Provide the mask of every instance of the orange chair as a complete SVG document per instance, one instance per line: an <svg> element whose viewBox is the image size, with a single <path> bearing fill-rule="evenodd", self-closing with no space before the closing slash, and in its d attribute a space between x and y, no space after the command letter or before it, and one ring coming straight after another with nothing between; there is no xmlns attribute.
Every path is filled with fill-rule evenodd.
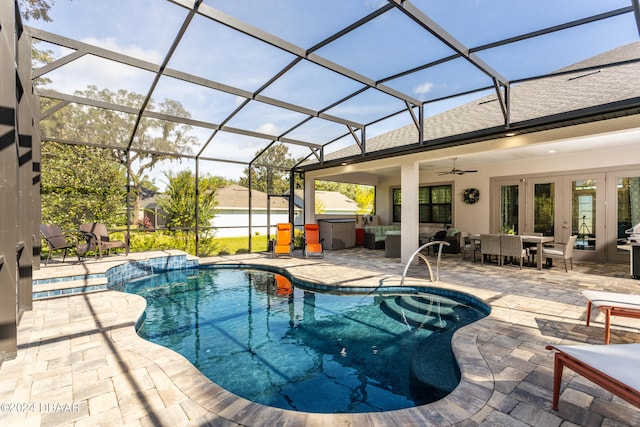
<svg viewBox="0 0 640 427"><path fill-rule="evenodd" d="M275 241L273 245L272 254L273 257L280 256L285 256L292 257L293 246L292 241L293 226L289 223L278 223L276 226L276 236Z"/></svg>
<svg viewBox="0 0 640 427"><path fill-rule="evenodd" d="M292 284L287 278L283 276L278 274L274 274L276 285L276 294L280 296L289 296L292 292Z"/></svg>
<svg viewBox="0 0 640 427"><path fill-rule="evenodd" d="M305 224L304 227L305 244L304 251L304 255L306 258L311 257L323 257L324 255L322 241L319 237L319 226L316 224Z"/></svg>

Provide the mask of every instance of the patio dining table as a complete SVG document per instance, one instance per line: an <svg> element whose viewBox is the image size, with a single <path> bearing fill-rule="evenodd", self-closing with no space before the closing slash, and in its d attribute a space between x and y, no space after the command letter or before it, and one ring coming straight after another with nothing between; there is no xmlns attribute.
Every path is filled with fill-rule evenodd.
<svg viewBox="0 0 640 427"><path fill-rule="evenodd" d="M536 243L537 252L536 253L537 269L542 270L542 251L544 243L550 243L554 242L554 236L542 236L526 235L522 235L523 243Z"/></svg>
<svg viewBox="0 0 640 427"><path fill-rule="evenodd" d="M545 243L551 243L555 240L553 236L542 236L528 235L524 234L526 235L522 235L522 239L523 243L535 243L537 248L537 255L536 259L537 263L537 269L542 270L542 248ZM475 240L481 242L480 234L474 234L469 237Z"/></svg>

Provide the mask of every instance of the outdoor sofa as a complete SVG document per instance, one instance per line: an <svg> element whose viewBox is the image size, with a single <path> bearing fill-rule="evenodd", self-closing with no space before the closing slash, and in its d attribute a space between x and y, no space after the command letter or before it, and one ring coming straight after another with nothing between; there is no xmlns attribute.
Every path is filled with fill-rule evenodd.
<svg viewBox="0 0 640 427"><path fill-rule="evenodd" d="M385 248L385 239L388 234L400 234L400 224L397 225L389 225L367 226L364 227L364 246L369 249L381 249Z"/></svg>

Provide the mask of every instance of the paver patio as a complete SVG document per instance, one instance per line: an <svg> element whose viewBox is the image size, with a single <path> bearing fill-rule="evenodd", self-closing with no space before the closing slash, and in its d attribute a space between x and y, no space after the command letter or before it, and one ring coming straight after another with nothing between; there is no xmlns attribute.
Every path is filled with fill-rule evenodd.
<svg viewBox="0 0 640 427"><path fill-rule="evenodd" d="M461 255L444 255L438 286L473 294L492 307L490 316L457 332L454 338L454 349L460 363L463 378L459 387L443 400L417 408L383 413L343 415L299 413L261 406L232 395L209 381L179 354L138 338L133 327L146 306L142 298L110 290L34 301L34 310L24 313L18 330L19 348L17 358L0 365L0 421L9 426L182 426L271 425L314 426L368 425L375 426L409 425L512 426L631 426L640 425L640 410L565 369L559 411L551 410L553 353L545 349L545 344L603 343L603 316L594 311L590 328L585 326L586 302L579 292L588 289L640 294L640 282L629 277L629 266L579 263L568 274L560 267L542 270L464 262ZM399 283L404 266L396 259L384 258L384 253L361 248L327 252L324 259L304 259L297 250L293 259L274 259L259 253L200 259L201 263L233 263L266 264L282 267L294 276L335 286L376 286ZM111 256L100 262L52 264L33 273L35 278L81 272L103 271L109 266L148 255ZM640 342L640 321L621 318L612 323L611 343ZM424 265L410 267L408 284L428 284L428 271Z"/></svg>

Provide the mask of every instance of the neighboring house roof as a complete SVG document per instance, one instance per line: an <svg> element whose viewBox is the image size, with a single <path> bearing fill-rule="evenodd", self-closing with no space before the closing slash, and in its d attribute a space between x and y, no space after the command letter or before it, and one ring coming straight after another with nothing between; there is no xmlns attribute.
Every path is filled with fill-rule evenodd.
<svg viewBox="0 0 640 427"><path fill-rule="evenodd" d="M341 193L334 191L330 191L316 190L315 193L316 202L321 204L327 214L328 213L338 211L342 212L351 211L356 214L358 210L358 203ZM297 206L303 207L304 203L303 204L304 191L300 189L294 191L296 207Z"/></svg>
<svg viewBox="0 0 640 427"><path fill-rule="evenodd" d="M215 193L217 203L216 210L248 209L248 202L249 192L248 188L239 185L233 184L227 186L218 188ZM356 202L341 193L333 191L322 191L318 190L315 197L318 202L322 204L324 209L328 214L332 211L350 211L357 212L358 206ZM267 202L267 194L257 190L253 190L252 195L252 205L254 209L265 209ZM276 197L270 197L271 209L275 209L288 210L288 199L285 197ZM158 197L163 197L163 194L149 191L143 201L143 207L150 208L154 206ZM297 208L302 209L304 204L303 201L303 190L295 190L294 195L294 203Z"/></svg>
<svg viewBox="0 0 640 427"><path fill-rule="evenodd" d="M578 110L586 110L595 105L606 104L613 105L617 102L640 98L640 41L601 54L557 71L547 78L528 81L512 85L510 91L510 121L513 126L524 125L542 117L552 116ZM424 119L424 142L437 141L449 137L468 134L486 129L499 128L504 132L504 118L500 104L495 93L490 95ZM418 132L416 126L411 124L366 140L366 148L368 153L418 143ZM359 146L354 145L326 155L325 160L361 155ZM602 68L587 70L582 69L602 65ZM611 63L622 63L614 66L603 66ZM428 104L424 106L427 114L429 108Z"/></svg>
<svg viewBox="0 0 640 427"><path fill-rule="evenodd" d="M236 184L216 189L216 198L217 204L216 209L220 210L243 209L248 209L248 188ZM350 211L357 212L358 206L356 202L340 193L333 191L316 191L316 200L321 203L326 212L337 211ZM252 207L255 209L265 208L267 201L267 194L261 191L253 190L252 195ZM284 197L271 197L271 209L288 209L288 200ZM294 203L297 208L302 208L302 202L303 190L296 190L294 193Z"/></svg>
<svg viewBox="0 0 640 427"><path fill-rule="evenodd" d="M321 204L325 213L330 213L333 211L352 211L357 214L358 204L353 200L338 192L332 191L326 191L316 190L315 194L316 202Z"/></svg>
<svg viewBox="0 0 640 427"><path fill-rule="evenodd" d="M227 186L218 188L215 193L217 204L216 209L220 210L231 209L248 209L249 201L249 189L239 185L233 184ZM252 190L252 208L266 208L267 204L267 194L257 190ZM270 209L288 209L288 200L284 197L270 197Z"/></svg>
<svg viewBox="0 0 640 427"><path fill-rule="evenodd" d="M141 207L146 208L151 208L157 206L158 199L162 198L163 194L154 190L146 188L147 187L142 187L140 191L141 197L140 202L141 200Z"/></svg>

